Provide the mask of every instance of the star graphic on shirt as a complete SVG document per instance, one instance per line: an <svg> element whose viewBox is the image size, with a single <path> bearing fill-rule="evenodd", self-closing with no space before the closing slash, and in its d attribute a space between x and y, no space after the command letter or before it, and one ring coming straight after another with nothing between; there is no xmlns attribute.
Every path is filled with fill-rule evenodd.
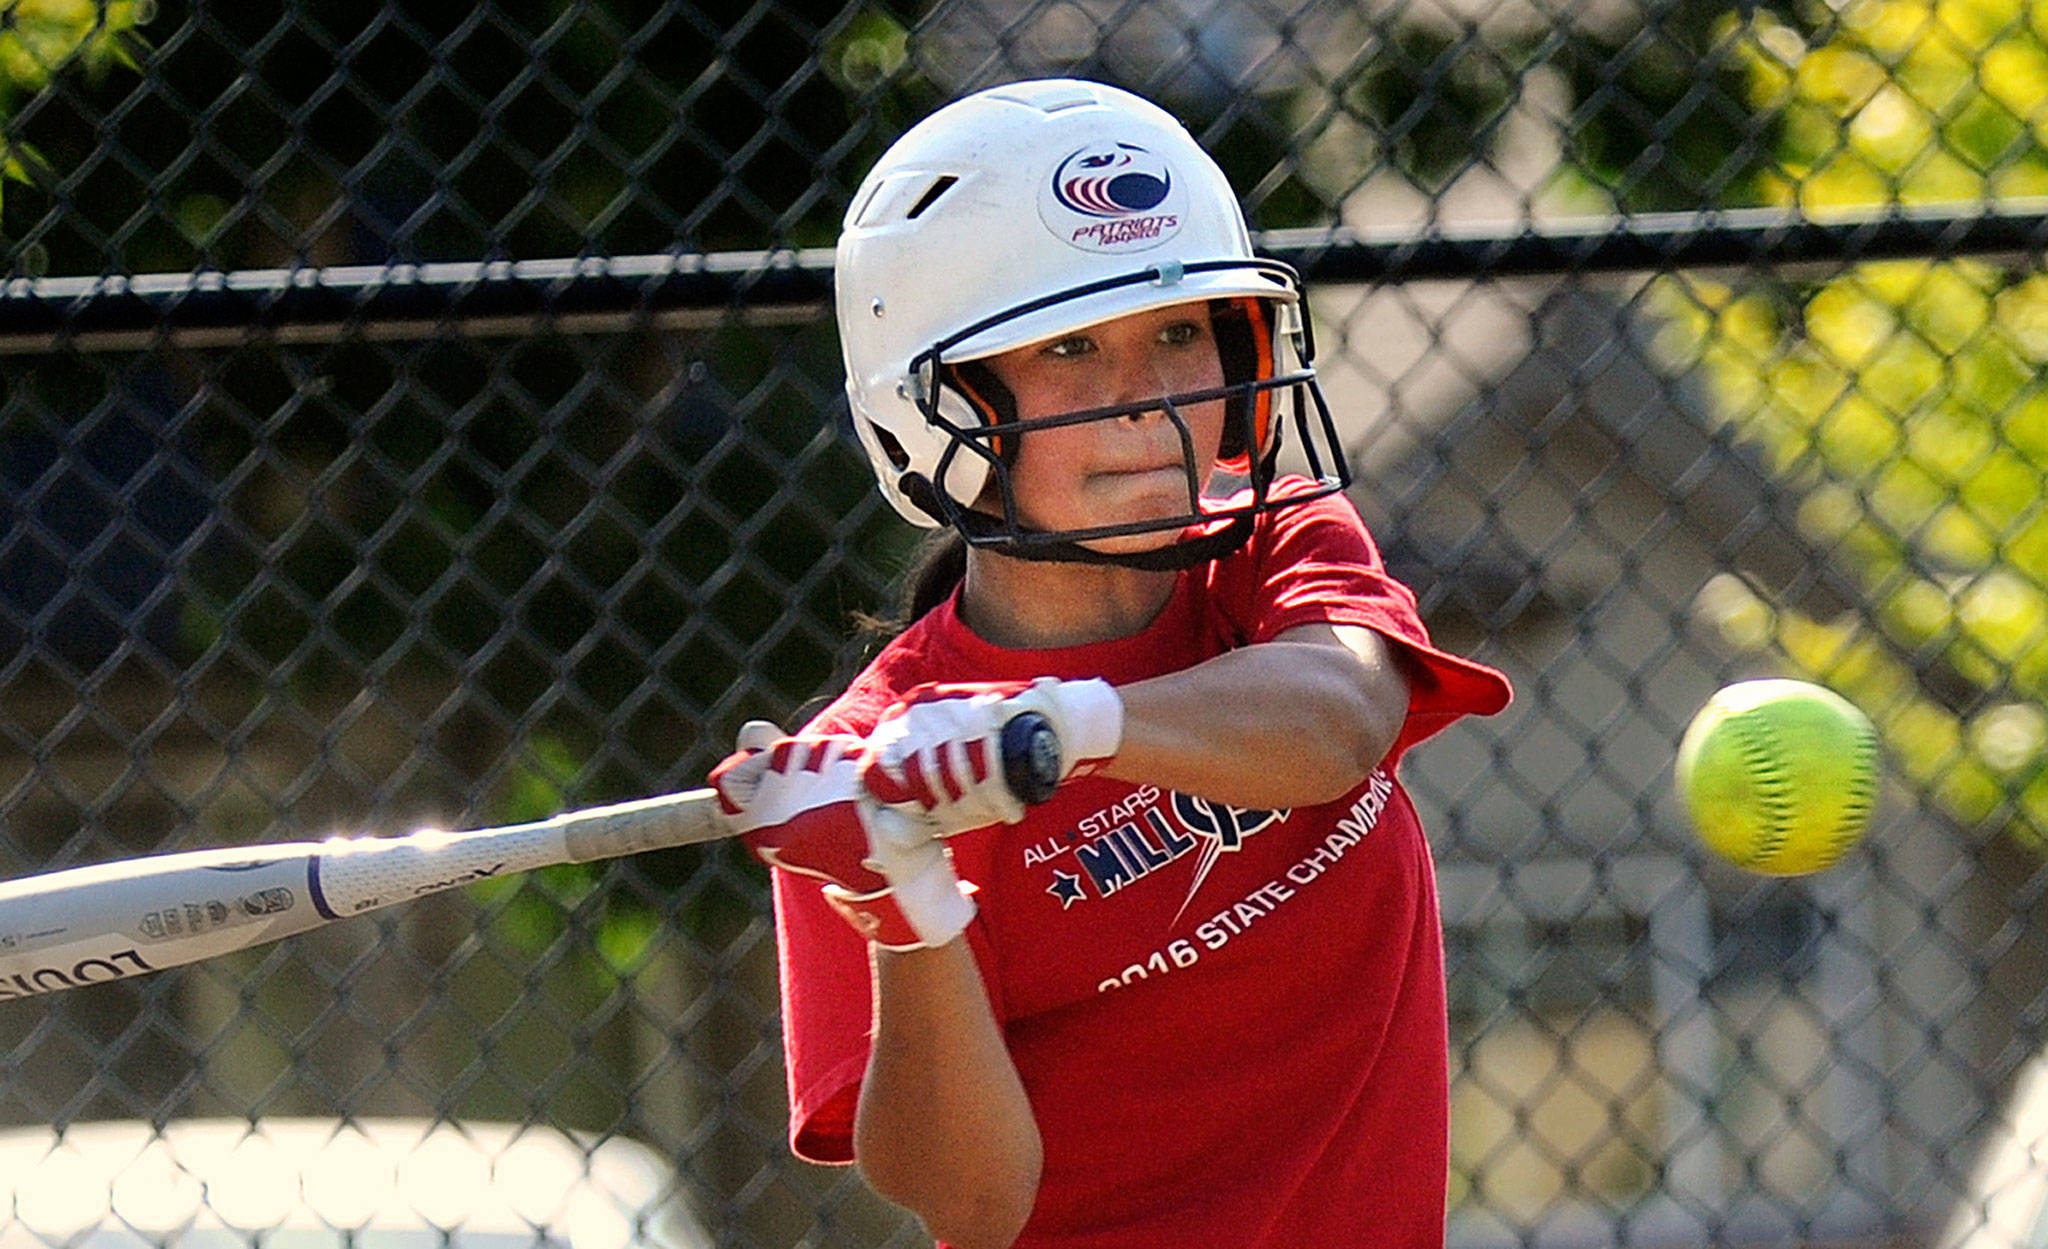
<svg viewBox="0 0 2048 1249"><path fill-rule="evenodd" d="M1053 884L1049 886L1047 891L1061 900L1063 911L1083 898L1080 875L1056 870Z"/></svg>

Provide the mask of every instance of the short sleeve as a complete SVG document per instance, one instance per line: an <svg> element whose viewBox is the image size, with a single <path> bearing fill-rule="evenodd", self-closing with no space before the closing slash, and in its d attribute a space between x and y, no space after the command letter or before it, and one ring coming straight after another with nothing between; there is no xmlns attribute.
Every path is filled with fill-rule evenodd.
<svg viewBox="0 0 2048 1249"><path fill-rule="evenodd" d="M853 1124L872 1031L871 970L867 943L825 903L819 880L780 870L771 870L786 1072L791 1113L790 1142L793 1153L809 1162L833 1164L853 1162ZM876 674L867 672L803 728L808 732L866 732L886 699Z"/></svg>
<svg viewBox="0 0 2048 1249"><path fill-rule="evenodd" d="M826 905L817 881L779 870L772 872L785 1055L791 1112L790 1143L795 1155L816 1163L845 1163L853 1161L853 1124L871 1031L871 976L867 944Z"/></svg>
<svg viewBox="0 0 2048 1249"><path fill-rule="evenodd" d="M1409 714L1390 757L1395 757L1466 715L1492 715L1508 705L1512 692L1505 677L1492 668L1436 648L1420 618L1414 592L1387 573L1377 548L1354 506L1339 494L1273 512L1245 549L1217 565L1213 574L1215 600L1243 644L1269 641L1290 629L1311 624L1349 624L1372 628L1399 645L1411 685Z"/></svg>

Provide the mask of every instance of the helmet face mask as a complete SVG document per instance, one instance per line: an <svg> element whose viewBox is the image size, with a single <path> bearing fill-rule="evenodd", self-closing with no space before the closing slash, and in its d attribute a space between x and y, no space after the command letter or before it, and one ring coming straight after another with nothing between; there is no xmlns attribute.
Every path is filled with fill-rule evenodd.
<svg viewBox="0 0 2048 1249"><path fill-rule="evenodd" d="M1273 506L1270 488L1287 427L1292 425L1319 488L1287 496L1289 504L1323 496L1349 484L1333 425L1309 365L1313 351L1292 303L1249 297L1205 301L1224 379L1219 385L1094 407L1020 418L1013 399L981 360L951 360L946 341L935 344L913 360L914 393L925 420L949 438L930 480L911 475L915 497L963 534L970 544L1030 559L1166 568L1204 562L1242 537L1252 516ZM1179 443L1186 504L1177 514L1057 531L1031 529L1021 517L1012 471L1032 432L1090 423L1125 420L1158 413L1173 426ZM1213 454L1197 447L1185 410L1213 402L1224 405L1220 444ZM947 479L963 456L970 459L984 480L980 497L966 502L932 488L929 481ZM1105 551L1085 544L1155 533L1199 533L1162 551ZM1093 289L1036 302L954 334L954 340L971 338L1052 303L1096 293ZM1258 267L1292 279L1285 267L1266 261L1213 262L1208 268ZM1118 280L1116 285L1159 284L1159 272L1147 269ZM1219 477L1229 480L1228 502L1214 488ZM1282 370L1274 364L1289 355L1296 366ZM1068 328L1072 334L1103 323L1096 321Z"/></svg>
<svg viewBox="0 0 2048 1249"><path fill-rule="evenodd" d="M1340 490L1350 483L1332 421L1314 378L1313 348L1296 273L1286 265L1254 257L1235 195L1214 163L1177 121L1141 98L1098 84L1049 79L985 91L940 110L896 142L855 195L839 245L838 308L853 421L884 494L909 521L925 526L952 525L973 545L1027 558L1169 569L1210 560L1243 542L1255 514ZM1022 419L986 360L1013 350L1046 343L1134 314L1178 305L1207 305L1223 378L1221 387ZM1173 516L1059 531L1034 530L1021 520L1012 469L1027 434L1088 422L1126 419L1160 412L1178 431L1187 488L1185 508ZM1289 425L1316 485L1270 498L1277 456ZM1185 409L1217 401L1226 407L1221 451L1212 458L1195 447ZM1184 535L1162 547L1132 552L1116 539L1165 531ZM1246 485L1226 506L1205 493L1219 474Z"/></svg>

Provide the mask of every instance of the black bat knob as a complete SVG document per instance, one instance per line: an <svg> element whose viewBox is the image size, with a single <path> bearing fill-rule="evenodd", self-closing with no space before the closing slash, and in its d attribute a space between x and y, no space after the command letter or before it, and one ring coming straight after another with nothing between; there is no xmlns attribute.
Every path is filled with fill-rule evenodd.
<svg viewBox="0 0 2048 1249"><path fill-rule="evenodd" d="M1012 793L1027 805L1035 805L1051 797L1058 786L1063 773L1061 744L1051 724L1044 715L1034 711L1024 711L1013 717L1003 726L1000 741L1004 778Z"/></svg>

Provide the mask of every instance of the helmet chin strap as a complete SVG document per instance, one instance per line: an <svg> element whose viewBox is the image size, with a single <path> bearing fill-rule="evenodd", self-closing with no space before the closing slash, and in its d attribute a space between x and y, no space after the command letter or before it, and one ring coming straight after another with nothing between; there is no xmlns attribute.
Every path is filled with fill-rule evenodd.
<svg viewBox="0 0 2048 1249"><path fill-rule="evenodd" d="M901 480L907 496L922 510L959 531L971 546L1027 561L1088 564L1129 568L1142 571L1177 571L1213 561L1240 549L1250 538L1257 504L1231 517L1219 527L1199 536L1148 550L1132 552L1102 552L1073 541L1053 538L1048 532L1008 526L994 516L964 507L954 500L940 495L921 474L911 473ZM1258 503L1263 503L1264 489L1260 487Z"/></svg>
<svg viewBox="0 0 2048 1249"><path fill-rule="evenodd" d="M959 509L953 521L972 546L1015 558L1037 562L1077 563L1128 568L1143 571L1178 571L1211 562L1240 549L1252 533L1252 513L1247 511L1231 517L1223 526L1194 538L1143 551L1110 553L1065 540L1023 541L1043 531L1009 529L994 517L967 509Z"/></svg>

